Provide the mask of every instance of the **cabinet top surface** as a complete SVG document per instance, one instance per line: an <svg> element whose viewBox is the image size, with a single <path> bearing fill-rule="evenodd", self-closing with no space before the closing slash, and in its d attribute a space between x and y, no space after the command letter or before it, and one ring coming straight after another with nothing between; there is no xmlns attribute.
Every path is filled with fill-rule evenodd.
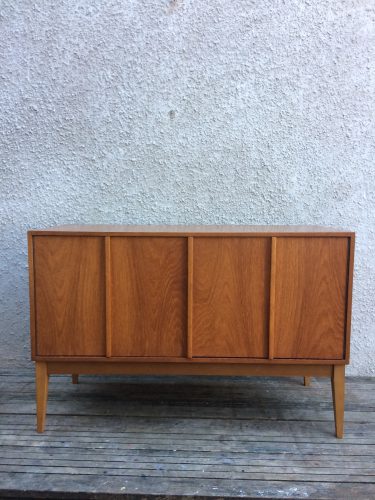
<svg viewBox="0 0 375 500"><path fill-rule="evenodd" d="M145 234L168 235L208 235L237 234L242 235L246 234L287 235L304 235L302 234L329 236L329 235L348 236L353 236L354 232L344 229L335 227L300 225L192 225L96 225L75 225L73 224L56 226L44 229L30 230L28 234L37 235L46 235L81 234L100 235L113 234L138 235Z"/></svg>

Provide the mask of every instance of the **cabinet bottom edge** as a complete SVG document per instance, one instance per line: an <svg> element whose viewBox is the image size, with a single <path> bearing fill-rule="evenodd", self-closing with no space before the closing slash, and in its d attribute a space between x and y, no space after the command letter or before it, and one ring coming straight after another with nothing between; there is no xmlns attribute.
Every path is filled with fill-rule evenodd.
<svg viewBox="0 0 375 500"><path fill-rule="evenodd" d="M233 376L331 376L333 365L325 364L225 364L220 363L200 364L160 363L133 363L129 362L121 363L79 362L59 361L37 362L40 363L46 363L48 374L67 374L118 375L190 375Z"/></svg>

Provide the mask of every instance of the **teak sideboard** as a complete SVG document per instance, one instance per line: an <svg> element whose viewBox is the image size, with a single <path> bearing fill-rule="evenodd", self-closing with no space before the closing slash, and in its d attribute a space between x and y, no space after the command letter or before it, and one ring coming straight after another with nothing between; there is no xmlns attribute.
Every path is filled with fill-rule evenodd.
<svg viewBox="0 0 375 500"><path fill-rule="evenodd" d="M331 377L336 433L337 437L343 436L345 366L349 361L354 244L355 233L337 229L315 226L174 226L69 225L28 232L29 254L32 357L36 364L37 431L44 432L49 374L72 374L75 383L79 374L249 375L302 376L307 384L310 376Z"/></svg>

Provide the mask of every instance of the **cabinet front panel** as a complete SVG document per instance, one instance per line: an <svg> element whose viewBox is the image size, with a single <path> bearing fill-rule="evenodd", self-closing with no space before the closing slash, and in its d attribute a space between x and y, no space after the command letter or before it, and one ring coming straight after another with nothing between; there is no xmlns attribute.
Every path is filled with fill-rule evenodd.
<svg viewBox="0 0 375 500"><path fill-rule="evenodd" d="M112 356L186 356L187 290L187 238L169 237L112 237L111 242L112 346Z"/></svg>
<svg viewBox="0 0 375 500"><path fill-rule="evenodd" d="M275 325L275 358L283 358L344 359L344 353L349 245L348 238L307 238L278 238L276 254Z"/></svg>
<svg viewBox="0 0 375 500"><path fill-rule="evenodd" d="M265 358L268 354L269 297L270 281L270 264L271 238L223 237L211 238L195 237L193 245L193 302L192 351L194 357L248 357Z"/></svg>
<svg viewBox="0 0 375 500"><path fill-rule="evenodd" d="M35 301L36 305L35 317L36 321L36 342L37 356L100 356L105 355L105 300L104 277L104 241L103 237L61 236L33 236Z"/></svg>

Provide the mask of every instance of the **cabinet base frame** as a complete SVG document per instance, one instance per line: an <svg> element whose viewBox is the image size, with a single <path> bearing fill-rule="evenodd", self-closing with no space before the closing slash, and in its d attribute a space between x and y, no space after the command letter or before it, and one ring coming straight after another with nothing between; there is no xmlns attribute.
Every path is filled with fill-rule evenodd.
<svg viewBox="0 0 375 500"><path fill-rule="evenodd" d="M78 381L78 374L107 375L174 375L249 376L300 376L305 378L312 377L329 377L331 380L333 404L335 421L336 437L343 438L344 406L345 378L345 364L305 364L234 364L213 363L209 364L149 362L142 363L132 362L115 363L101 362L62 362L36 361L36 391L37 413L37 432L44 432L46 415L48 391L48 379L51 374L74 374L74 382Z"/></svg>

